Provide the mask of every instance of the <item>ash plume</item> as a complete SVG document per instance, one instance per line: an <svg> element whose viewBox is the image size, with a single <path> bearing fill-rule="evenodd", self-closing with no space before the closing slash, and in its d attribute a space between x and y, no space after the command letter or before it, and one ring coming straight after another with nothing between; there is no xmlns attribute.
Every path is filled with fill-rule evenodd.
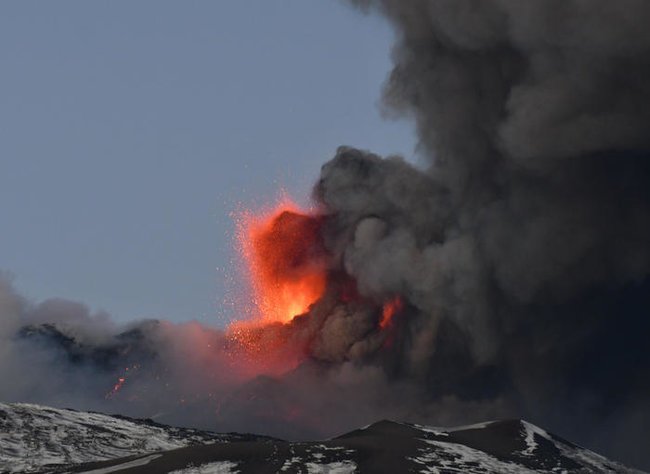
<svg viewBox="0 0 650 474"><path fill-rule="evenodd" d="M650 302L650 36L650 5L642 1L593 1L439 0L417 1L380 0L353 2L365 9L379 10L393 23L398 39L393 51L394 67L384 87L387 110L415 119L427 168L422 174L397 158L382 159L361 150L343 149L324 167L316 193L346 232L336 232L333 246L364 295L402 294L415 309L410 340L402 355L404 366L428 386L429 392L475 400L504 396L511 410L617 455L648 464L640 446L650 435L645 427L650 416L650 354L641 335L648 333Z"/></svg>
<svg viewBox="0 0 650 474"><path fill-rule="evenodd" d="M650 15L650 4L641 0L604 1L552 0L356 0L355 6L385 15L395 27L394 67L385 85L385 112L415 119L424 166L415 166L396 156L382 158L370 152L342 146L323 168L313 193L319 213L305 217L285 212L272 228L283 240L268 275L294 280L324 271L325 290L308 311L285 324L270 323L233 332L207 328L195 323L139 322L119 328L106 315L91 315L83 305L57 300L35 305L18 296L4 279L0 288L0 372L2 400L38 402L121 413L223 431L251 431L293 438L327 436L384 418L447 426L507 417L524 418L586 446L633 465L650 468L646 445L650 435L650 318ZM285 370L261 370L277 363Z"/></svg>

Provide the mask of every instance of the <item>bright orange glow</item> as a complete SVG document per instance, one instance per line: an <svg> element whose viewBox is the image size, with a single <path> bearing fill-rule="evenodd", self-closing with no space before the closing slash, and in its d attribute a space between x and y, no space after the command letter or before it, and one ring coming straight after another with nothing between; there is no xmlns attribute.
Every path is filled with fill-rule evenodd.
<svg viewBox="0 0 650 474"><path fill-rule="evenodd" d="M291 328L284 323L266 323L253 320L235 322L229 327L228 336L229 345L227 349L231 357L230 361L231 365L241 377L251 377L262 373L267 374L281 374L296 368L304 358L305 352L304 344L297 340L291 338Z"/></svg>
<svg viewBox="0 0 650 474"><path fill-rule="evenodd" d="M306 313L310 306L320 298L326 287L326 269L323 248L320 235L321 219L302 211L286 197L274 210L257 215L249 212L240 214L238 219L239 227L238 237L240 250L244 260L251 287L253 308L249 320L267 323L274 322L289 323L295 316Z"/></svg>
<svg viewBox="0 0 650 474"><path fill-rule="evenodd" d="M390 325L392 320L396 313L397 313L403 309L403 300L398 296L384 303L382 310L382 317L379 324L381 329L384 329Z"/></svg>

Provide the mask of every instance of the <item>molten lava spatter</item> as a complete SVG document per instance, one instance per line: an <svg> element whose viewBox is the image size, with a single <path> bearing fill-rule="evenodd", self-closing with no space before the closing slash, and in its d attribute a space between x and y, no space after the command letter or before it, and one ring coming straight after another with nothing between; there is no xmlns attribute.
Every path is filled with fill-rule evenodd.
<svg viewBox="0 0 650 474"><path fill-rule="evenodd" d="M258 215L251 213L242 213L239 218L239 240L240 250L245 261L252 291L253 313L249 319L260 322L274 322L287 323L296 316L305 313L309 308L324 292L327 278L325 254L320 233L322 222L321 218L301 211L292 201L286 199L272 211Z"/></svg>
<svg viewBox="0 0 650 474"><path fill-rule="evenodd" d="M116 397L126 382L127 381L127 377L139 368L139 364L135 364L130 367L126 367L122 376L118 377L117 381L114 384L112 389L105 395L105 399L110 399Z"/></svg>
<svg viewBox="0 0 650 474"><path fill-rule="evenodd" d="M379 324L381 329L385 329L390 325L395 314L402 310L404 305L401 297L398 296L386 302L385 302L382 308L382 316Z"/></svg>
<svg viewBox="0 0 650 474"><path fill-rule="evenodd" d="M334 260L324 247L323 234L326 217L317 213L300 210L292 201L285 199L272 210L262 213L242 212L237 214L239 250L244 264L249 290L240 306L242 318L231 323L227 332L227 348L232 365L240 375L248 376L285 373L297 367L307 358L322 356L314 354L312 333L331 315L336 319L343 312L351 312L356 307L363 307L370 314L380 311L381 316L377 322L377 330L386 331L382 337L389 341L393 326L392 318L403 309L403 300L397 296L382 304L360 294L354 278L336 267ZM328 292L315 312L309 314L310 308ZM295 318L306 314L306 319Z"/></svg>

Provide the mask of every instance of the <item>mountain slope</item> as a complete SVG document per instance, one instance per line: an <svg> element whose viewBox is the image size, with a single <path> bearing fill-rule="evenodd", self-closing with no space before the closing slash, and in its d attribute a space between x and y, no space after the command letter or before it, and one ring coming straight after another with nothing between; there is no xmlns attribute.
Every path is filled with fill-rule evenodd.
<svg viewBox="0 0 650 474"><path fill-rule="evenodd" d="M422 473L630 473L637 472L557 437L527 422L516 420L497 421L457 428L437 428L386 421L382 421L329 440L313 442L288 442L271 438L235 434L223 435L201 431L168 427L148 421L20 404L0 404L0 472L80 472L96 474L121 473L160 473L173 472L177 474L246 473L387 473L417 472Z"/></svg>
<svg viewBox="0 0 650 474"><path fill-rule="evenodd" d="M149 420L137 420L119 416L46 407L30 404L0 404L0 472L18 472L33 471L48 465L72 464L119 458L136 454L170 450L193 445L246 440L259 438L244 435L215 433L160 425Z"/></svg>

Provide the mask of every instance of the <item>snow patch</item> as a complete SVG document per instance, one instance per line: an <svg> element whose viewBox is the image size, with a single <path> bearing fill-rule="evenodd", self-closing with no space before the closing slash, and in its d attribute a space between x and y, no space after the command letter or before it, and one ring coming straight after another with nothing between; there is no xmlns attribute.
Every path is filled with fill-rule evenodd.
<svg viewBox="0 0 650 474"><path fill-rule="evenodd" d="M206 464L199 466L189 466L184 469L172 471L168 474L236 474L240 471L236 469L239 464L229 461L221 461Z"/></svg>
<svg viewBox="0 0 650 474"><path fill-rule="evenodd" d="M484 474L497 472L503 474L532 474L536 472L518 464L503 462L486 453L461 444L452 443L430 440L421 440L434 447L430 449L421 449L419 456L408 459L422 466L420 473L426 474L453 473L476 474Z"/></svg>
<svg viewBox="0 0 650 474"><path fill-rule="evenodd" d="M280 471L287 471L292 468L293 465L299 465L301 462L301 458L297 457L293 457L288 459L287 459L281 468Z"/></svg>
<svg viewBox="0 0 650 474"><path fill-rule="evenodd" d="M325 464L313 463L306 463L307 470L308 474L353 474L356 470L356 463L349 461L342 461L340 462L334 462Z"/></svg>
<svg viewBox="0 0 650 474"><path fill-rule="evenodd" d="M527 448L521 452L522 454L528 456L533 456L535 451L538 446L535 440L535 435L537 435L550 440L548 433L544 430L534 425L529 423L522 420L521 423L524 429L525 441Z"/></svg>
<svg viewBox="0 0 650 474"><path fill-rule="evenodd" d="M147 464L153 460L162 456L158 454L159 455L152 455L117 465L115 465L104 468L97 469L89 471L84 471L80 474L106 474L123 470L128 469L133 467L137 467L142 466Z"/></svg>

